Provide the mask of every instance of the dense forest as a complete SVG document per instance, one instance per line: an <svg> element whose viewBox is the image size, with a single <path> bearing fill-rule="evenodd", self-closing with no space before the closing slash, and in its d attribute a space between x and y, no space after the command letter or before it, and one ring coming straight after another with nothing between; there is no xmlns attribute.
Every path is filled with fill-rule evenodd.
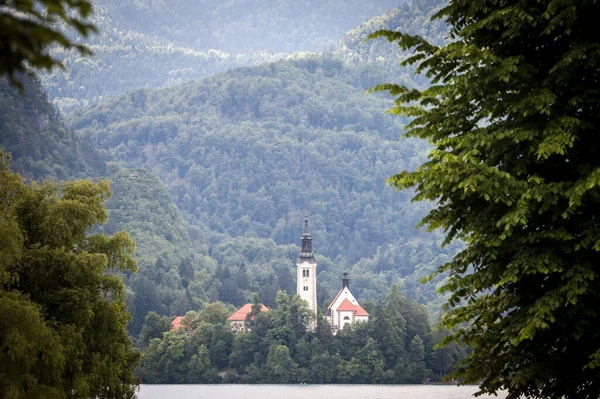
<svg viewBox="0 0 600 399"><path fill-rule="evenodd" d="M252 292L258 292L265 304L273 307L278 290L294 291L293 275L303 214L308 209L319 267L319 304L327 302L337 291L341 273L347 269L353 277L356 296L373 302L382 299L391 283L399 283L406 294L428 305L437 314L441 300L435 293L435 285L421 286L418 281L452 256L456 247L439 248L443 236L413 229L429 207L425 205L407 207L410 193L399 194L386 187L385 180L397 170L414 167L426 157L428 144L414 140L397 141L404 121L385 114L392 102L381 96L364 94L366 90L385 79L385 72L369 65L348 64L333 54L283 61L232 71L164 90L138 89L94 107L76 113L68 119L76 134L63 132L69 140L91 142L97 150L85 152L96 160L100 171L82 176L105 176L111 179L114 196L108 203L110 217L100 232L130 231L137 244L140 273L127 277L128 303L133 316L130 333L138 334L149 309L164 315L180 315L217 299L238 306L250 300ZM44 146L45 150L61 156L74 156L55 142ZM59 176L34 173L33 169L16 169L33 178ZM39 142L48 135L43 129L29 140ZM24 156L13 151L14 166L18 168ZM3 148L11 152L13 138L6 137ZM76 167L62 178L82 175ZM432 10L416 3L407 10ZM59 117L52 111L54 125L61 126ZM5 87L4 96L18 96ZM48 167L62 162L47 160Z"/></svg>
<svg viewBox="0 0 600 399"><path fill-rule="evenodd" d="M234 2L194 2L170 1L149 5L141 1L133 2L97 1L95 20L102 34L87 40L94 56L83 56L72 50L53 49L52 54L67 67L41 77L52 103L63 112L68 112L107 100L112 97L134 88L171 86L238 67L256 65L281 59L300 58L323 51L334 55L339 59L359 64L369 63L386 79L377 82L416 79L417 84L423 84L425 80L413 77L411 68L398 68L398 60L406 55L382 40L363 42L367 35L378 29L396 29L400 27L413 34L420 34L436 43L442 42L446 31L444 23L429 21L430 16L444 3L440 0L419 0L408 3L393 1L383 1L376 4L355 1L343 3L330 0L316 2L302 3L301 11L296 10L301 4L287 1L269 2L250 12L230 14ZM248 35L240 34L240 28L249 31ZM249 5L236 2L235 8ZM176 26L170 23L172 19L177 21Z"/></svg>
<svg viewBox="0 0 600 399"><path fill-rule="evenodd" d="M13 159L11 168L29 178L38 180L52 178L63 180L73 178L100 176L104 174L104 163L92 145L85 138L77 137L65 128L63 120L49 102L45 93L39 82L27 75L19 76L23 89L22 93L10 86L7 78L0 76L0 150L11 154Z"/></svg>
<svg viewBox="0 0 600 399"><path fill-rule="evenodd" d="M340 274L345 268L356 277L357 295L368 300L381 299L390 283L401 282L410 295L425 303L436 300L435 287L421 288L417 282L450 257L454 248L440 248L441 237L413 229L427 209L426 205L407 207L411 193L399 194L386 187L385 180L396 170L415 167L427 154L428 144L415 140L397 140L402 121L384 113L391 103L383 97L363 93L379 79L368 73L369 69L348 65L331 57L323 56L236 70L164 90L139 89L73 115L68 120L76 133L92 141L105 156L120 165L130 168L147 168L160 178L202 244L210 244L209 256L235 274L243 263L259 287L269 287L268 281L284 281L296 256L295 249L298 243L303 213L308 209L319 262L320 304L336 292ZM278 283L269 295L260 295L267 304L272 303L277 290L285 287ZM220 290L205 286L205 291Z"/></svg>

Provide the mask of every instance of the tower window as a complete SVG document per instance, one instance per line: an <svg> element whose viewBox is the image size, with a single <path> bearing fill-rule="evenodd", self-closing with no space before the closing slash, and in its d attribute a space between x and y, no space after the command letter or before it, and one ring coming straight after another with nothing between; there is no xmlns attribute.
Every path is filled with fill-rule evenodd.
<svg viewBox="0 0 600 399"><path fill-rule="evenodd" d="M349 316L345 316L344 319L345 320L350 320Z"/></svg>
<svg viewBox="0 0 600 399"><path fill-rule="evenodd" d="M308 291L308 286L304 286L303 289L304 291Z"/></svg>
<svg viewBox="0 0 600 399"><path fill-rule="evenodd" d="M309 277L309 270L303 270L303 277Z"/></svg>

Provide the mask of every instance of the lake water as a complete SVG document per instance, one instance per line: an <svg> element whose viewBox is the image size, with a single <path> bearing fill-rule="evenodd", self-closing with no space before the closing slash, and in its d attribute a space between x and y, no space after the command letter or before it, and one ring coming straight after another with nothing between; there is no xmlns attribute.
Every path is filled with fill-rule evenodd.
<svg viewBox="0 0 600 399"><path fill-rule="evenodd" d="M138 399L243 399L327 399L331 398L358 399L470 399L477 390L477 386L422 385L309 385L305 386L293 385L142 385L138 394ZM501 393L496 396L481 396L478 398L505 398L507 393Z"/></svg>

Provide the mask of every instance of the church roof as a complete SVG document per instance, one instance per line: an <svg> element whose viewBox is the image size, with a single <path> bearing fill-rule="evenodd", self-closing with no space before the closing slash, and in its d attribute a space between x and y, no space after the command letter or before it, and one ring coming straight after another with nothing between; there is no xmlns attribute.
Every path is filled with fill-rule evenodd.
<svg viewBox="0 0 600 399"><path fill-rule="evenodd" d="M228 319L230 321L243 321L245 320L247 315L252 311L252 303L249 303L244 305L231 315ZM261 304L261 311L264 312L270 311L269 310L265 305Z"/></svg>
<svg viewBox="0 0 600 399"><path fill-rule="evenodd" d="M363 308L359 305L355 305L356 307L355 317L356 316L369 316L369 313Z"/></svg>
<svg viewBox="0 0 600 399"><path fill-rule="evenodd" d="M353 311L355 316L367 316L369 315L360 305L356 304L352 304L348 299L344 299L344 300L337 309L337 311Z"/></svg>

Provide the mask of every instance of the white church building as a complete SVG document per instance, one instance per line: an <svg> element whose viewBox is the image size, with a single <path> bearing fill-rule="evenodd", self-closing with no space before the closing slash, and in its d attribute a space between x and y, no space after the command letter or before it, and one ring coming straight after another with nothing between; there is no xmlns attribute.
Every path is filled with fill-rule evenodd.
<svg viewBox="0 0 600 399"><path fill-rule="evenodd" d="M308 230L308 216L305 216L304 226L304 230L301 241L301 250L297 264L297 293L301 298L307 302L314 315L316 320L317 310L317 266L312 249L312 238ZM349 289L349 282L348 273L345 272L342 280L342 288L330 305L325 313L326 318L332 328L334 334L343 329L345 325L359 322L368 321L369 315L360 305ZM311 326L313 330L316 326L316 321Z"/></svg>
<svg viewBox="0 0 600 399"><path fill-rule="evenodd" d="M343 329L346 325L355 323L368 321L369 315L360 305L349 289L349 282L348 273L344 271L342 281L342 287L325 312L326 318L332 327L334 334Z"/></svg>

